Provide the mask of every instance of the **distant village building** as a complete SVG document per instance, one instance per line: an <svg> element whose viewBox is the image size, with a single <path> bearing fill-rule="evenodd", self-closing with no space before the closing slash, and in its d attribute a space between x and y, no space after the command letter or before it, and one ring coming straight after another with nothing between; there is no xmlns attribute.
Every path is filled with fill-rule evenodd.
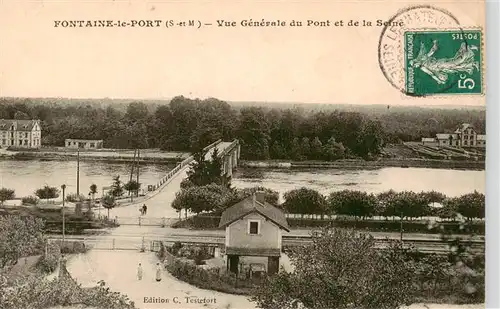
<svg viewBox="0 0 500 309"><path fill-rule="evenodd" d="M474 128L471 124L464 123L452 133L444 133L436 134L436 138L422 138L422 145L444 147L442 146L465 148L469 147L482 148L486 148L486 135L478 134Z"/></svg>
<svg viewBox="0 0 500 309"><path fill-rule="evenodd" d="M94 149L99 149L103 148L103 140L95 140L75 139L66 139L65 142L65 147L67 148Z"/></svg>
<svg viewBox="0 0 500 309"><path fill-rule="evenodd" d="M272 274L277 273L279 269L282 249L282 230L289 232L289 227L285 215L283 211L265 201L263 192L258 192L253 195L241 201L225 210L222 215L220 222L219 227L225 227L225 255L227 270L237 274L244 266L248 266L251 273L266 272Z"/></svg>
<svg viewBox="0 0 500 309"><path fill-rule="evenodd" d="M27 148L41 148L41 126L39 120L26 120L4 119L0 119L0 147Z"/></svg>

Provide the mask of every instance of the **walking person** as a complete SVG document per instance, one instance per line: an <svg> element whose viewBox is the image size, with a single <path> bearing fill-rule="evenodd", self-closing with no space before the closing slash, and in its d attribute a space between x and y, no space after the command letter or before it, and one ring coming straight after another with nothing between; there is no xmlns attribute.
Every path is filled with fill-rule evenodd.
<svg viewBox="0 0 500 309"><path fill-rule="evenodd" d="M159 282L161 281L161 278L162 268L159 262L158 264L157 262L156 267L156 281Z"/></svg>
<svg viewBox="0 0 500 309"><path fill-rule="evenodd" d="M145 216L147 213L147 207L144 203L143 208L143 212Z"/></svg>
<svg viewBox="0 0 500 309"><path fill-rule="evenodd" d="M137 274L138 280L142 280L143 274L143 270L140 262L138 265L137 272Z"/></svg>

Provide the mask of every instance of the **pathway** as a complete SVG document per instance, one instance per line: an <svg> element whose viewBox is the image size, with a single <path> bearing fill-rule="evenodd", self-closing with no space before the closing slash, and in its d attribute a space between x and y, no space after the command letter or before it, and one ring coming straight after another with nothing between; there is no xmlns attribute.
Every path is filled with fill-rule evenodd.
<svg viewBox="0 0 500 309"><path fill-rule="evenodd" d="M84 286L95 286L99 280L104 280L112 290L126 294L136 303L137 308L143 309L164 308L209 308L218 309L229 308L246 309L257 308L246 297L214 292L197 288L175 278L165 271L161 282L154 281L154 269L158 260L153 252L142 253L138 251L110 251L92 250L87 253L75 256L68 261L67 267L73 277ZM147 201L148 210L146 218L169 217L177 217L175 210L170 206L180 188L180 183L186 176L187 168L181 171L156 195ZM132 235L161 234L166 235L166 230L159 227L137 226L120 226L102 238L103 242L111 240L114 235L127 234ZM111 216L126 217L138 217L141 204L119 207L111 210ZM215 303L206 304L200 303L186 303L186 297L211 300L215 299ZM136 270L138 263L143 263L144 277L142 281L138 281L136 277ZM144 297L151 297L163 299L169 303L146 303ZM175 304L174 298L181 302Z"/></svg>

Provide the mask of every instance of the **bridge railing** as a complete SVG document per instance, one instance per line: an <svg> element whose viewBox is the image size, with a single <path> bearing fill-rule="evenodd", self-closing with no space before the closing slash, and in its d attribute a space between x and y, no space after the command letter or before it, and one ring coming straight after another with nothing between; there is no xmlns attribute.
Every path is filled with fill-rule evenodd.
<svg viewBox="0 0 500 309"><path fill-rule="evenodd" d="M220 156L224 156L231 151L232 151L233 148L239 144L239 140L235 139L235 141L234 139L232 143L221 152Z"/></svg>
<svg viewBox="0 0 500 309"><path fill-rule="evenodd" d="M174 169L170 171L161 179L154 185L152 185L148 186L148 190L149 192L158 190L158 189L174 177L178 172L191 163L194 159L192 155L180 162ZM217 145L222 142L221 140L217 140L217 141L207 146L202 150L206 151L209 150Z"/></svg>

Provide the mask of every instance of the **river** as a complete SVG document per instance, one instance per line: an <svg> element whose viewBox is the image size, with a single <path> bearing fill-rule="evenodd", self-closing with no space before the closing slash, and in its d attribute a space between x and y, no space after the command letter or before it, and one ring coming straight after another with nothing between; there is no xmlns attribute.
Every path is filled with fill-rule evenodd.
<svg viewBox="0 0 500 309"><path fill-rule="evenodd" d="M21 197L30 195L34 195L35 190L46 185L59 187L63 184L67 185L66 193L76 193L77 165L77 161L56 161L24 160L20 161L14 160L0 160L0 188L5 187L15 190L16 197ZM99 197L102 187L111 185L113 176L119 175L122 181L127 182L130 176L131 165L122 163L94 162L96 161L88 162L82 161L80 164L80 193L86 195L90 191L89 188L92 184L96 184L99 192L95 197ZM174 166L157 164L159 165L140 165L139 172L139 181L144 187L150 184L156 184L161 177L165 176Z"/></svg>
<svg viewBox="0 0 500 309"><path fill-rule="evenodd" d="M280 169L262 169L240 168L233 176L232 185L238 188L250 187L259 185L278 191L281 195L287 191L305 186L319 191L324 194L334 191L348 189L376 193L391 189L398 191L411 190L416 192L434 190L441 192L449 196L458 196L475 190L484 193L485 185L485 171L418 168L409 168L389 167L374 170L330 169L302 169L298 170ZM17 197L32 195L35 190L45 185L55 186L59 187L63 183L67 185L66 193L76 193L76 161L50 161L30 160L26 161L0 160L0 187L14 188ZM101 187L111 185L113 176L118 175L125 181L130 178L130 164L99 162L88 162L82 161L80 165L80 190L81 194L87 194L91 184L95 183L101 192ZM140 181L143 185L154 184L171 169L172 165L149 164L140 166Z"/></svg>
<svg viewBox="0 0 500 309"><path fill-rule="evenodd" d="M240 170L233 176L232 185L238 188L258 186L263 186L279 192L281 196L287 191L303 187L314 189L323 194L347 189L365 191L371 193L377 193L392 189L396 191L413 191L417 192L434 190L453 197L472 192L476 190L484 194L486 180L484 171L420 168L387 167L379 169L369 170L335 169L296 169L290 170L278 169L262 170L256 169L252 170L246 169Z"/></svg>

